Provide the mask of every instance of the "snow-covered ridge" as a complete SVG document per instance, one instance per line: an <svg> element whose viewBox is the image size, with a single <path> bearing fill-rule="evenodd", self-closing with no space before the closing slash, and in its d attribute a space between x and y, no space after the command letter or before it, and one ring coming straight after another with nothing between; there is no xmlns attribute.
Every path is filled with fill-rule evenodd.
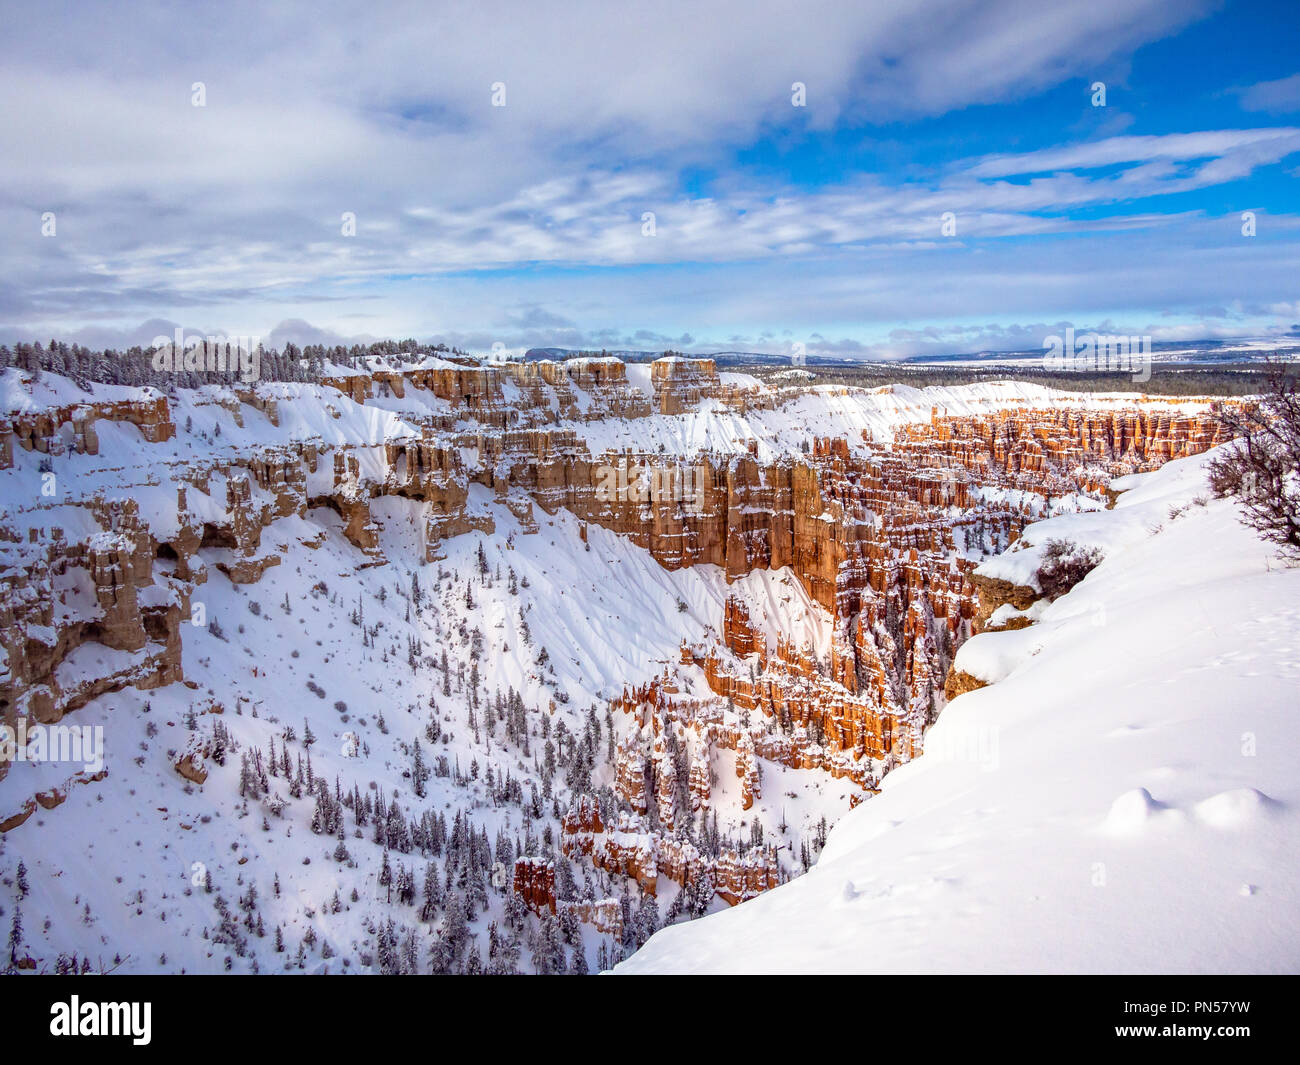
<svg viewBox="0 0 1300 1065"><path fill-rule="evenodd" d="M1157 480L1141 474L1116 478L1111 483L1111 490L1121 493L1112 511L1091 510L1057 517L1027 526L1012 549L985 561L976 570L977 574L1028 587L1036 587L1035 574L1042 560L1043 549L1049 540L1058 539L1097 549L1104 556L1144 539L1167 519L1169 510L1193 498L1203 501L1208 492L1204 484L1204 455L1167 462Z"/></svg>
<svg viewBox="0 0 1300 1065"><path fill-rule="evenodd" d="M927 736L926 754L884 778L882 794L841 819L811 873L730 911L663 931L617 972L1171 972L1294 971L1300 954L1300 898L1294 863L1300 848L1300 785L1293 768L1300 732L1293 696L1300 678L1300 570L1281 568L1266 546L1240 524L1232 502L1207 499L1201 455L1129 481L1114 510L1047 520L1025 532L1036 539L1077 536L1107 546L1106 559L1028 629L975 636L958 655L997 660L996 683L953 700ZM1016 567L999 567L1018 552L985 567L1020 577Z"/></svg>
<svg viewBox="0 0 1300 1065"><path fill-rule="evenodd" d="M371 423L360 435L373 444L434 419L449 427L486 420L498 409L516 408L517 414L507 420L522 427L536 421L535 408L549 409L548 425L572 428L594 453L627 448L678 455L751 452L765 460L798 452L811 435L842 436L854 443L887 441L899 427L947 417L977 416L1008 409L1140 409L1186 414L1205 411L1208 400L1138 396L1128 393L1072 393L1018 381L918 388L899 384L871 389L821 385L774 389L743 373L714 373L711 361L664 359L652 364L625 365L613 357L572 359L562 363L490 363L472 367L431 356L417 363L394 364L375 356L365 368L328 365L325 380L350 383L347 398L331 385L264 382L241 388L216 385L177 390L170 401L174 420L190 416L192 408L213 404L237 408L240 403L309 404L318 413L347 416L346 398L391 412L409 425ZM0 418L26 418L63 408L154 401L163 395L158 390L92 383L89 393L66 378L46 372L34 383L27 374L12 368L0 372ZM332 430L325 419L308 415L292 434L259 432L266 438L357 441L357 425L347 423ZM463 375L484 379L489 406L464 406L460 392L439 395L438 382ZM690 367L684 388L675 385L677 367ZM526 379L532 391L522 394L519 381ZM559 376L535 378L555 367ZM391 389L405 381L401 396Z"/></svg>

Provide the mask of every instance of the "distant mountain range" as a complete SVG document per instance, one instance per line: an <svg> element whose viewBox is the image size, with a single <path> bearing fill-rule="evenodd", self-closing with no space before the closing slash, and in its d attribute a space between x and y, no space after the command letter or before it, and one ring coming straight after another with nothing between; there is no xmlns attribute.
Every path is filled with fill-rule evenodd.
<svg viewBox="0 0 1300 1065"><path fill-rule="evenodd" d="M1275 338L1243 338L1185 341L1156 341L1151 344L1152 361L1168 365L1197 365L1260 361L1276 353L1294 353L1300 350L1300 331ZM881 363L917 365L999 365L1043 359L1044 348L1019 350L917 354L891 359L855 359L808 354L801 365L831 367ZM524 355L524 361L562 360L584 356L612 356L629 363L650 362L663 356L663 351L619 350L591 351L556 347L530 348ZM713 359L719 368L764 366L777 367L794 365L789 355L736 351L686 353Z"/></svg>
<svg viewBox="0 0 1300 1065"><path fill-rule="evenodd" d="M529 349L524 356L525 361L563 360L585 356L611 356L628 363L650 362L663 357L664 351L607 350L595 351L549 347ZM710 352L706 353L684 353L712 359L718 367L766 365L775 367L791 365L790 356L748 352ZM831 359L809 356L807 362L822 364L846 364L853 360Z"/></svg>

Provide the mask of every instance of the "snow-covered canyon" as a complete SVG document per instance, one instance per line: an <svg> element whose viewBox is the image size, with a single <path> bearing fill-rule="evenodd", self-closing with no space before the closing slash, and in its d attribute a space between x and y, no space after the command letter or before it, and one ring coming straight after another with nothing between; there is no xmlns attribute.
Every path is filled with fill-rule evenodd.
<svg viewBox="0 0 1300 1065"><path fill-rule="evenodd" d="M1197 792L1201 730L1183 728L1173 647L1208 642L1186 600L1213 573L1239 592L1266 559L1220 502L1167 512L1199 493L1201 455L1221 439L1205 400L1066 393L1011 383L939 388L772 387L691 359L488 365L431 357L323 367L313 380L157 390L6 370L0 378L0 632L4 648L0 722L24 741L0 760L0 920L22 926L8 964L20 971L580 972L626 968L998 968L976 946L1008 941L991 894L1023 841L1026 877L1046 863L1039 929L1082 902L1124 898L1125 856L1168 845L1171 871L1206 847L1224 859L1286 833L1289 796L1264 770L1280 764L1277 712L1238 728L1259 747L1240 767L1227 752ZM984 611L991 590L1031 583L1040 545L1056 534L1104 549L1107 561L1062 599ZM1185 679L1202 696L1286 662L1228 643L1208 677ZM1213 518L1187 568L1138 555ZM1243 867L1230 906L1272 907L1279 885ZM50 758L57 729L95 749L96 758ZM1044 824L1085 839L1053 864ZM773 931L771 906L806 907L805 924ZM1295 618L1255 627L1279 656ZM1132 555L1128 583L1088 599ZM1103 706L1085 713L1078 700L1104 677ZM860 860L824 900L827 869ZM989 927L957 943L953 922L981 922ZM1278 701L1277 671L1251 683ZM1022 892L1014 910L1032 926L1034 909ZM1089 723L1117 715L1091 747ZM1206 615L1232 635L1230 610Z"/></svg>

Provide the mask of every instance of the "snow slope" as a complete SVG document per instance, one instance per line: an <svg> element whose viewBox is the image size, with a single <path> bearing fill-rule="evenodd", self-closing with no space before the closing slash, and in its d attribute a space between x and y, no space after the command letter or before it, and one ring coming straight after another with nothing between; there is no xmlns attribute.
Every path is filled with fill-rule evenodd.
<svg viewBox="0 0 1300 1065"><path fill-rule="evenodd" d="M1295 764L1300 742L1300 569L1283 569L1224 501L1191 502L1205 495L1201 456L1122 483L1131 491L1112 512L1048 520L1034 529L1040 539L1073 534L1078 520L1096 523L1109 551L1105 561L1028 630L979 636L965 647L1000 641L1009 648L998 683L954 699L928 735L925 755L887 776L881 793L839 821L811 873L734 909L662 931L616 972L1292 972L1300 970L1300 781Z"/></svg>

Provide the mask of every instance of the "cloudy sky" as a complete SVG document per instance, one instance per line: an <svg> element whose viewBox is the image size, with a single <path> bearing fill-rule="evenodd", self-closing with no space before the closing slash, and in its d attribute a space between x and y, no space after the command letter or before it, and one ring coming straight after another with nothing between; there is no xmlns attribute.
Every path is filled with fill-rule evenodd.
<svg viewBox="0 0 1300 1065"><path fill-rule="evenodd" d="M61 4L48 1L9 8L0 49L0 340L66 337L98 346L148 342L175 322L196 330L301 342L393 336L441 339L470 348L576 347L823 352L873 357L1033 346L1064 324L1166 339L1266 335L1300 328L1300 8L1292 1L1217 4L1195 0L930 0L547 2Z"/></svg>

